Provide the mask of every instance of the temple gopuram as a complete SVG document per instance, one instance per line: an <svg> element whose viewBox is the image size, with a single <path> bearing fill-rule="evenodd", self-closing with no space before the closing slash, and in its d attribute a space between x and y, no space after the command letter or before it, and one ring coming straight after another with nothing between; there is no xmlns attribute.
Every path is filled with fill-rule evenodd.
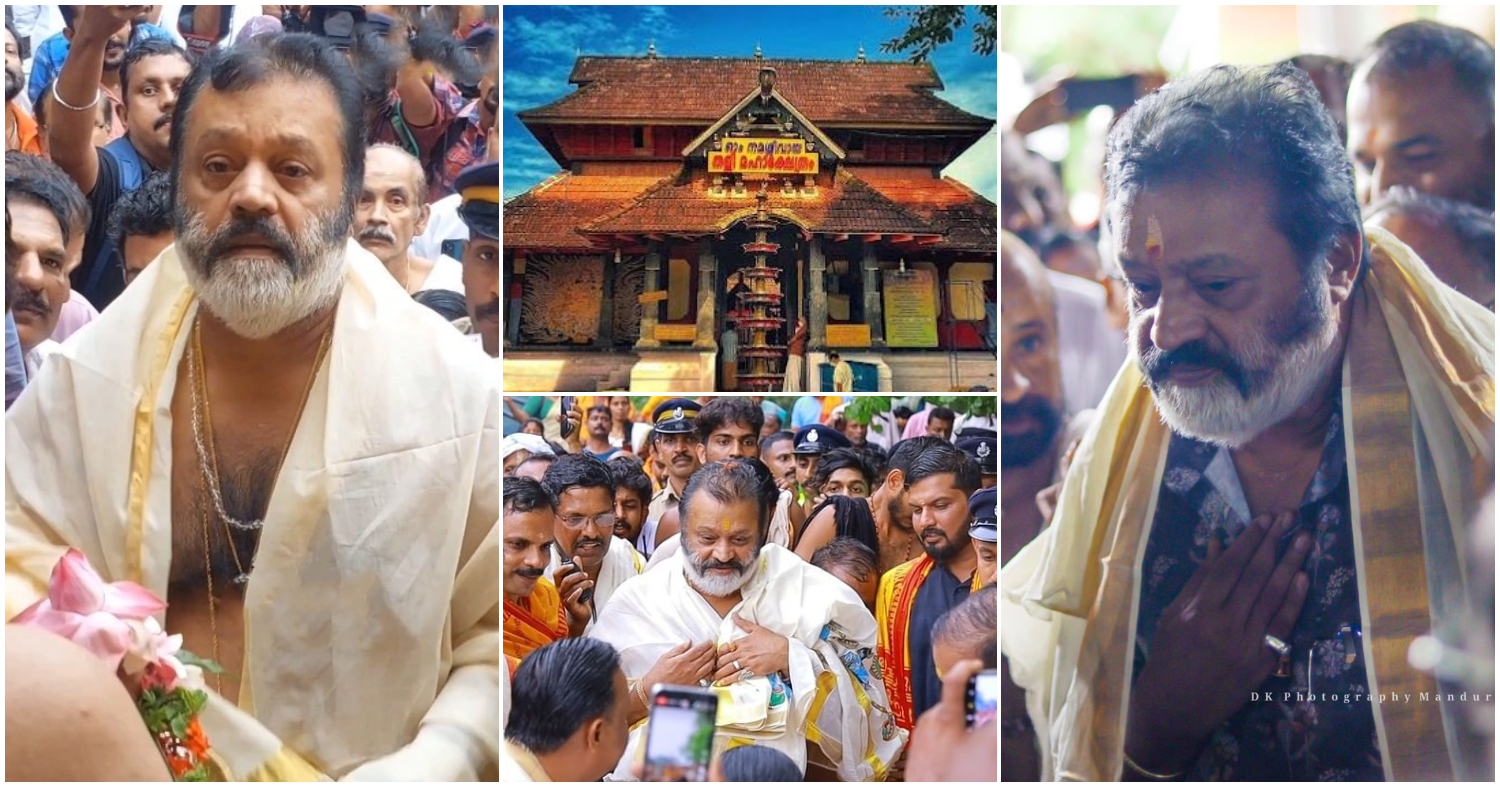
<svg viewBox="0 0 1500 787"><path fill-rule="evenodd" d="M562 170L504 205L502 282L507 296L502 354L507 391L833 391L827 353L836 349L854 368L857 391L995 389L997 362L992 340L998 242L996 205L940 171L993 128L995 120L967 113L934 94L944 86L930 63L850 61L749 58L671 58L655 56L654 45L645 57L578 57L569 79L577 90L518 116ZM788 353L799 321L807 329L800 383L787 384Z"/></svg>

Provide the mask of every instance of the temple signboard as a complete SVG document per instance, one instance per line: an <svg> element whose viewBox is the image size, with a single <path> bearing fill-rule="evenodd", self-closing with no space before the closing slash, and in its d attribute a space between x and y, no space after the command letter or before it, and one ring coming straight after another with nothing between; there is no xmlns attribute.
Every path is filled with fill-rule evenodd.
<svg viewBox="0 0 1500 787"><path fill-rule="evenodd" d="M887 270L883 272L884 316L887 346L894 347L934 348L938 346L935 288L933 271L923 268L902 272Z"/></svg>
<svg viewBox="0 0 1500 787"><path fill-rule="evenodd" d="M817 173L819 164L818 154L808 150L806 141L801 139L775 139L737 138L723 140L719 150L708 151L708 171L714 173L732 173L746 175L811 175Z"/></svg>

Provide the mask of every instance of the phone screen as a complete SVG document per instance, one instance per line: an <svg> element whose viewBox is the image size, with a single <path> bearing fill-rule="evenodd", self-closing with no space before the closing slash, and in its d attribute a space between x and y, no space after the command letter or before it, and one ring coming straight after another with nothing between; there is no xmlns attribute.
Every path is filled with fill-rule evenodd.
<svg viewBox="0 0 1500 787"><path fill-rule="evenodd" d="M710 692L688 687L664 686L658 689L652 699L645 753L645 781L707 781L715 727L717 696Z"/></svg>
<svg viewBox="0 0 1500 787"><path fill-rule="evenodd" d="M996 670L990 669L974 674L969 680L966 695L965 711L967 726L972 727L982 725L997 718L998 698L998 679Z"/></svg>
<svg viewBox="0 0 1500 787"><path fill-rule="evenodd" d="M1077 79L1067 82L1065 106L1072 114L1089 110L1096 106L1109 106L1117 108L1125 108L1133 105L1137 95L1137 78L1133 75L1106 79Z"/></svg>

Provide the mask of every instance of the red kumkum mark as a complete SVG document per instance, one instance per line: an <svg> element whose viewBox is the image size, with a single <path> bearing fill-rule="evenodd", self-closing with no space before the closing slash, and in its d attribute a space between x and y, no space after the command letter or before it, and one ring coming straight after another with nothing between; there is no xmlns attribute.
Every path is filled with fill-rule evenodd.
<svg viewBox="0 0 1500 787"><path fill-rule="evenodd" d="M1145 246L1148 259L1152 264L1160 263L1164 254L1163 241L1161 227L1155 215L1148 217L1148 232Z"/></svg>

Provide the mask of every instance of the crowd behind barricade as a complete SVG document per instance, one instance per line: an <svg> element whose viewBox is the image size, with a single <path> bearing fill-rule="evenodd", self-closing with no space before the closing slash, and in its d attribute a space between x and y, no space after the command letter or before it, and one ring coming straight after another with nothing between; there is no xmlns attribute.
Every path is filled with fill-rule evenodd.
<svg viewBox="0 0 1500 787"><path fill-rule="evenodd" d="M176 205L174 161L184 146L174 122L183 86L197 61L211 52L256 46L288 33L312 34L339 50L359 82L360 147L366 160L362 182L345 184L355 196L350 234L410 295L483 345L492 357L498 354L498 268L493 231L472 233L466 215L498 214L498 6L12 6L7 6L5 35L7 208L17 217L18 260L13 260L15 305L7 313L7 403L50 355L99 315L187 228ZM305 174L306 166L289 166L268 176L289 189ZM291 248L294 238L259 227L277 249ZM294 89L284 98L290 107L313 97ZM273 184L260 182L262 200L275 201ZM287 210L273 203L261 209L269 213Z"/></svg>
<svg viewBox="0 0 1500 787"><path fill-rule="evenodd" d="M712 691L718 708L711 748L711 780L993 780L997 772L996 731L991 717L965 718L966 692L996 663L997 438L993 397L644 397L506 397L502 448L504 613L506 778L523 781L651 778L653 709L676 687Z"/></svg>
<svg viewBox="0 0 1500 787"><path fill-rule="evenodd" d="M1420 737L1422 725L1456 712L1468 734L1488 735L1494 718L1429 703L1398 721L1361 690L1402 681L1432 681L1433 659L1404 657L1416 631L1433 631L1424 646L1449 654L1435 675L1485 695L1493 689L1493 636L1472 670L1448 616L1468 603L1487 633L1494 586L1432 563L1439 548L1472 567L1471 550L1493 540L1493 522L1475 514L1494 487L1494 53L1492 12L1487 36L1437 21L1413 21L1382 31L1353 60L1307 54L1260 66L1218 65L1168 76L1152 71L1038 82L1002 137L1001 238L1001 570L1004 780L1295 780L1491 778L1490 758L1459 738ZM1391 566L1447 578L1430 592L1456 605L1429 617L1425 585L1370 563L1376 553ZM1448 546L1396 548L1392 528L1442 527ZM1438 511L1392 475L1448 490L1450 507ZM1379 611L1394 596L1417 599L1399 627ZM1089 26L1060 8L1053 21ZM1431 756L1414 763L1402 754L1418 748ZM1401 397L1376 404L1376 389Z"/></svg>

